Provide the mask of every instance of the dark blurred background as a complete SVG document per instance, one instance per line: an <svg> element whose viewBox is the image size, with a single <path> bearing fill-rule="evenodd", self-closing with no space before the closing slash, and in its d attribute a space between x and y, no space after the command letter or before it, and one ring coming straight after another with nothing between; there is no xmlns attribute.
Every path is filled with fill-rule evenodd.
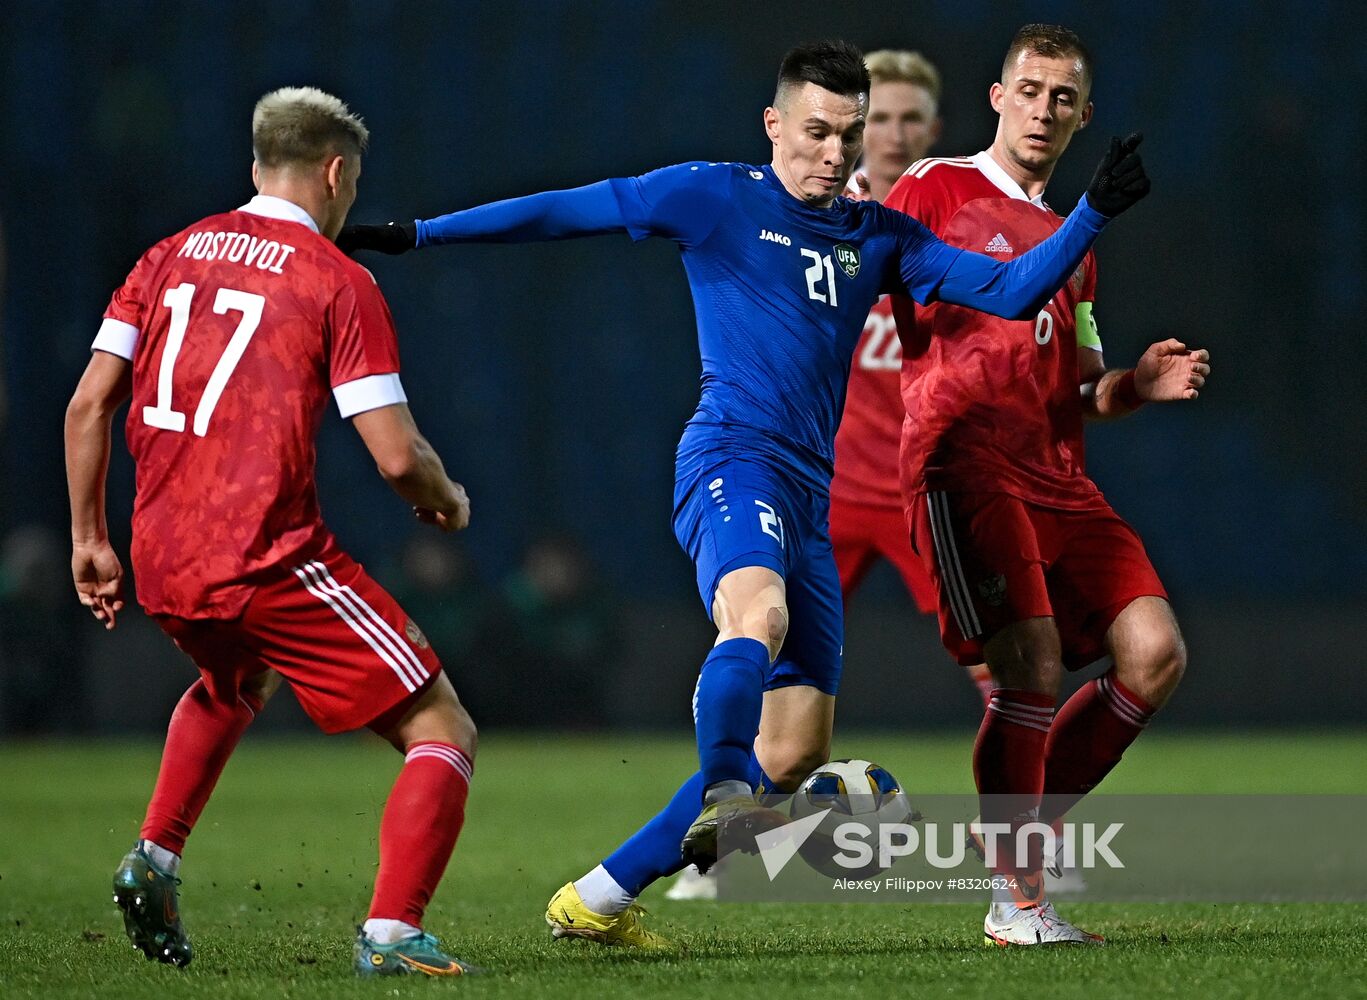
<svg viewBox="0 0 1367 1000"><path fill-rule="evenodd" d="M145 247L200 218L250 198L250 108L265 90L309 83L337 93L368 121L374 135L353 220L409 218L691 159L768 160L760 120L782 52L796 42L838 34L866 47L919 48L944 74L942 155L970 153L989 145L996 125L985 98L1011 34L1025 21L1052 20L1078 29L1098 57L1094 122L1065 157L1047 196L1059 211L1071 209L1110 133L1142 128L1154 195L1102 239L1098 317L1110 364L1129 365L1150 342L1171 335L1212 350L1216 376L1197 404L1159 408L1089 431L1090 469L1117 509L1138 528L1171 592L1193 650L1187 681L1164 718L1183 724L1367 722L1367 428L1361 389L1367 196L1367 55L1358 5L1052 3L613 3L201 2L6 0L0 6L0 107L8 124L0 158L0 365L0 734L159 729L192 672L167 639L135 613L107 636L77 606L68 579L61 418L109 296ZM698 364L687 285L671 244L608 237L566 245L447 249L370 261L400 327L405 384L420 424L473 498L474 526L456 541L422 535L376 474L352 429L334 417L322 433L319 474L326 516L344 545L412 607L483 725L687 726L690 688L711 634L670 526L673 445L696 400ZM977 699L884 566L851 603L840 724L974 726ZM111 474L110 523L125 553L133 474L119 434ZM281 698L272 725L288 729L302 717Z"/></svg>

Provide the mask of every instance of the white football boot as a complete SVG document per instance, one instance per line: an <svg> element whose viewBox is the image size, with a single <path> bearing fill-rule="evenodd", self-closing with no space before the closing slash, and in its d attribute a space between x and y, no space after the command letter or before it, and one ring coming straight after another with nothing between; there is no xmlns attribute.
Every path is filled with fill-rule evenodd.
<svg viewBox="0 0 1367 1000"><path fill-rule="evenodd" d="M1104 943L1104 937L1083 930L1062 919L1048 901L1023 909L1009 903L992 903L984 923L984 944L1005 947L1012 945L1084 944L1099 945Z"/></svg>

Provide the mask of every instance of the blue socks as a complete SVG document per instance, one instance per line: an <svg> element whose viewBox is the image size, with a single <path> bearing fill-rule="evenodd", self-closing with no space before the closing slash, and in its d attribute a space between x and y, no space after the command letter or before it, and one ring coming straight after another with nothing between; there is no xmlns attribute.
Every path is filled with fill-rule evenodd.
<svg viewBox="0 0 1367 1000"><path fill-rule="evenodd" d="M704 787L701 772L695 772L677 791L666 807L627 840L603 862L603 867L622 890L634 899L656 880L673 874L683 868L680 845L683 837L701 809ZM752 788L758 785L770 790L771 784L751 751L748 760L746 780Z"/></svg>
<svg viewBox="0 0 1367 1000"><path fill-rule="evenodd" d="M684 867L680 846L683 836L700 811L703 793L702 773L695 772L676 792L668 804L606 859L603 866L623 890L634 898L657 879L673 874Z"/></svg>
<svg viewBox="0 0 1367 1000"><path fill-rule="evenodd" d="M762 707L764 681L770 665L767 647L760 641L748 637L723 641L712 648L702 667L694 697L694 717L703 788L726 780L747 781L750 771L753 744L757 735Z"/></svg>
<svg viewBox="0 0 1367 1000"><path fill-rule="evenodd" d="M681 840L700 811L707 787L721 781L739 781L750 787L772 788L754 756L753 746L758 730L763 700L763 684L769 668L768 647L755 639L737 638L715 645L703 664L694 698L694 712L701 771L693 774L674 794L668 805L604 861L602 867L628 896L635 897L654 881L684 868L680 848Z"/></svg>

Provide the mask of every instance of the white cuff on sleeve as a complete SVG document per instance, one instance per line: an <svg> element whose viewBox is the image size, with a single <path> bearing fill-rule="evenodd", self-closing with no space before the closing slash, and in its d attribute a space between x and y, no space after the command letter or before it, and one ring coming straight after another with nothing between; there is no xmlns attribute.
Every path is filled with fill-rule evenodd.
<svg viewBox="0 0 1367 1000"><path fill-rule="evenodd" d="M398 373L388 373L362 377L333 387L333 391L342 419L348 419L360 413L390 405L408 402Z"/></svg>
<svg viewBox="0 0 1367 1000"><path fill-rule="evenodd" d="M105 317L91 346L92 351L102 351L113 354L130 361L133 359L136 345L139 337L139 329L131 324Z"/></svg>

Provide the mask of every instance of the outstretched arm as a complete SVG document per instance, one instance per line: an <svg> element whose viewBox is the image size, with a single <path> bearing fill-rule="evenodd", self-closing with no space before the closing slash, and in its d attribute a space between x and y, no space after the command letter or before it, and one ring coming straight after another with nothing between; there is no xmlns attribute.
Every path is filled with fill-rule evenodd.
<svg viewBox="0 0 1367 1000"><path fill-rule="evenodd" d="M496 202L427 220L416 220L416 247L467 242L513 243L554 240L626 231L626 224L610 180L582 187L542 193Z"/></svg>
<svg viewBox="0 0 1367 1000"><path fill-rule="evenodd" d="M336 243L346 253L365 249L397 254L421 247L451 243L512 243L542 241L624 232L639 240L653 235L672 239L687 247L703 240L727 209L733 166L725 163L684 163L636 177L616 178L573 189L548 192L497 202L427 220L378 226L357 224L343 228Z"/></svg>
<svg viewBox="0 0 1367 1000"><path fill-rule="evenodd" d="M96 350L68 406L65 422L65 454L71 512L73 581L79 599L108 630L115 627L117 614L123 607L121 564L109 541L105 509L105 494L113 415L131 393L131 364L122 357Z"/></svg>
<svg viewBox="0 0 1367 1000"><path fill-rule="evenodd" d="M1197 398L1211 372L1209 352L1203 349L1190 350L1180 341L1171 338L1150 346L1133 370L1107 370L1099 350L1082 349L1079 354L1079 375L1084 414L1091 419L1111 419L1129 414L1147 402L1189 400Z"/></svg>
<svg viewBox="0 0 1367 1000"><path fill-rule="evenodd" d="M1008 319L1019 320L1032 318L1044 307L1082 261L1108 220L1090 206L1084 196L1059 230L1029 252L1006 263L981 254L965 251L956 256L937 289L936 297L942 301L970 307Z"/></svg>
<svg viewBox="0 0 1367 1000"><path fill-rule="evenodd" d="M1149 191L1149 183L1136 150L1143 137L1133 134L1123 142L1113 138L1107 154L1100 163L1086 194L1058 231L1031 251L1007 263L963 250L954 255L933 294L938 299L1015 320L1032 318L1044 307L1082 261L1106 222L1141 199ZM909 288L917 287L909 275L903 275Z"/></svg>
<svg viewBox="0 0 1367 1000"><path fill-rule="evenodd" d="M626 231L626 224L610 181L603 181L588 186L509 199L425 220L383 225L354 225L343 228L336 241L344 252L369 249L396 255L416 248L453 243L513 243L556 240Z"/></svg>

